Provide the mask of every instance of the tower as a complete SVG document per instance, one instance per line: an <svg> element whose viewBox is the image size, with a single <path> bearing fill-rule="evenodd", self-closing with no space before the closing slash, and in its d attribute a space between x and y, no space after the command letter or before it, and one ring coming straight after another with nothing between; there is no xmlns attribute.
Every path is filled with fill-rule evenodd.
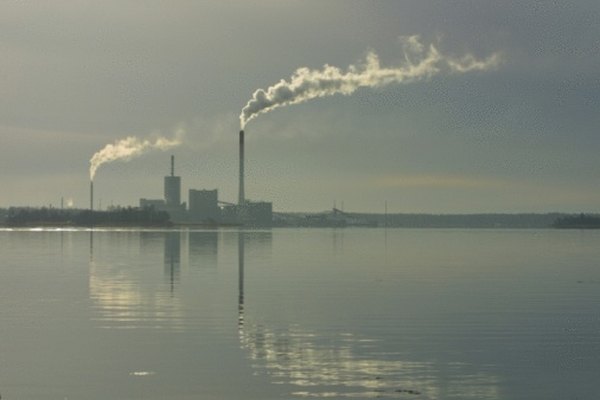
<svg viewBox="0 0 600 400"><path fill-rule="evenodd" d="M238 206L241 207L245 204L244 181L244 131L240 129L239 136L239 179L238 202Z"/></svg>
<svg viewBox="0 0 600 400"><path fill-rule="evenodd" d="M167 207L179 207L181 203L181 177L174 175L174 157L175 156L171 155L171 176L164 176L164 196L165 202Z"/></svg>

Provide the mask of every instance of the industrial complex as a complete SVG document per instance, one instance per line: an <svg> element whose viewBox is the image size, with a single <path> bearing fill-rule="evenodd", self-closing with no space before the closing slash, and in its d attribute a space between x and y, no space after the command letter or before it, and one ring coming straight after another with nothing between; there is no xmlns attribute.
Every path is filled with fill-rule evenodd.
<svg viewBox="0 0 600 400"><path fill-rule="evenodd" d="M36 226L119 226L158 227L178 225L270 227L330 227L334 228L353 227L452 228L599 228L600 214L577 215L556 213L536 214L474 214L452 215L416 214L388 214L386 209L384 214L345 212L334 207L331 211L317 213L289 212L274 213L272 203L263 201L250 201L245 197L244 178L244 130L239 131L239 183L237 204L219 200L218 189L189 189L187 202L182 201L182 178L175 175L175 156L171 156L170 174L164 177L164 193L161 199L139 199L139 207L111 207L106 210L94 210L94 182L90 179L90 209L63 208L61 200L61 208L45 207L12 207L0 210L0 226L32 227Z"/></svg>
<svg viewBox="0 0 600 400"><path fill-rule="evenodd" d="M171 158L171 164L170 175L164 177L164 199L151 199L141 198L138 205L143 209L149 208L159 211L164 211L169 214L171 222L178 224L225 225L259 226L264 227L271 226L273 221L272 203L262 201L258 202L246 200L244 192L244 131L240 131L239 138L239 191L237 204L219 201L217 189L188 189L188 203L181 201L181 177L175 175L175 162L173 154Z"/></svg>

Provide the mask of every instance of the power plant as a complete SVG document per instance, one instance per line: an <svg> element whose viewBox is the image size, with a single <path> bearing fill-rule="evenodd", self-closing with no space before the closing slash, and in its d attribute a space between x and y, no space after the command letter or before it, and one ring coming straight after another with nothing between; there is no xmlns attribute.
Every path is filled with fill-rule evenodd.
<svg viewBox="0 0 600 400"><path fill-rule="evenodd" d="M175 175L175 157L171 154L170 163L170 174L164 177L163 190L163 199L140 198L139 205L141 209L152 209L168 213L170 221L176 224L201 224L216 225L220 224L254 226L272 226L272 203L263 201L257 202L247 200L245 196L244 179L245 167L244 130L239 130L239 176L238 199L237 204L219 200L217 189L188 189L188 203L181 202L182 178ZM162 142L153 143L146 141L141 142L132 137L106 147L92 157L90 169L90 210L94 211L94 197L93 178L99 165L122 158L119 154L115 154L115 148L121 149L125 154L134 151L142 151L149 148L161 148Z"/></svg>
<svg viewBox="0 0 600 400"><path fill-rule="evenodd" d="M138 201L140 208L152 208L158 211L165 211L169 214L171 222L179 224L221 225L272 226L272 203L263 201L257 202L245 200L244 183L244 132L242 129L239 134L239 187L237 204L219 200L217 189L188 189L188 203L181 202L181 177L175 175L174 156L171 156L171 164L170 175L164 177L164 199L150 199L142 198Z"/></svg>

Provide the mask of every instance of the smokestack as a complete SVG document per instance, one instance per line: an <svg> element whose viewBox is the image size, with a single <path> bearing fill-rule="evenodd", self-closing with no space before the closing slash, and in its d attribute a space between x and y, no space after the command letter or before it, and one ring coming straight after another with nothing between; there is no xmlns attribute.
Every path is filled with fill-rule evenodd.
<svg viewBox="0 0 600 400"><path fill-rule="evenodd" d="M174 176L174 155L171 155L171 176Z"/></svg>
<svg viewBox="0 0 600 400"><path fill-rule="evenodd" d="M90 181L90 211L93 211L94 207L93 206L94 200L93 185L93 181Z"/></svg>
<svg viewBox="0 0 600 400"><path fill-rule="evenodd" d="M242 206L245 204L244 181L244 130L240 130L239 135L239 185L238 202L238 206Z"/></svg>

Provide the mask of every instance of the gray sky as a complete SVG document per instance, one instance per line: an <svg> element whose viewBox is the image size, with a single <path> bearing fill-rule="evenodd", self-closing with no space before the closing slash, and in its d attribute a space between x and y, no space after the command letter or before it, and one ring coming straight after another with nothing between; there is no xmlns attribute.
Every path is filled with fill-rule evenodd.
<svg viewBox="0 0 600 400"><path fill-rule="evenodd" d="M162 177L168 172L169 154L174 154L187 199L187 188L218 188L220 199L234 201L237 197L237 139L239 113L257 88L266 88L290 76L298 67L321 68L325 63L344 68L362 61L369 50L378 53L382 66L395 66L402 61L401 36L420 35L425 43L435 42L444 54L486 56L501 51L503 62L497 69L459 74L439 74L425 81L372 89L360 88L351 96L338 95L278 109L252 120L247 127L246 197L273 201L275 210L324 210L343 201L347 211L382 211L387 200L389 212L482 212L573 211L600 212L600 2L594 1L367 1L161 1L129 1L1 2L0 14L0 206L59 204L61 196L84 208L89 203L89 158L107 144L131 135L146 138L159 134L171 137L178 128L186 131L183 145L167 152L152 152L130 161L102 165L95 178L96 199L108 204L137 205L139 197L162 198Z"/></svg>

